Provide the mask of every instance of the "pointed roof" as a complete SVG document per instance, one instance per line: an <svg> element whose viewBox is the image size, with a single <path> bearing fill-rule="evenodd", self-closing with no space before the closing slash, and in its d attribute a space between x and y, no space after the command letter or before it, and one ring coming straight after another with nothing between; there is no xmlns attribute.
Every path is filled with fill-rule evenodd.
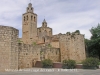
<svg viewBox="0 0 100 75"><path fill-rule="evenodd" d="M29 2L28 7L32 7L32 3L30 3Z"/></svg>
<svg viewBox="0 0 100 75"><path fill-rule="evenodd" d="M44 22L46 22L45 18L43 21Z"/></svg>
<svg viewBox="0 0 100 75"><path fill-rule="evenodd" d="M42 27L47 27L47 23L45 19L44 19L42 23Z"/></svg>

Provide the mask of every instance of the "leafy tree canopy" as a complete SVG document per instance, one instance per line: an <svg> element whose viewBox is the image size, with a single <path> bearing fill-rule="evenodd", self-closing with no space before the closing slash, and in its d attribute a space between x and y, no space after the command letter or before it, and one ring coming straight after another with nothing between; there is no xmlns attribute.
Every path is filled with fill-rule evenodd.
<svg viewBox="0 0 100 75"><path fill-rule="evenodd" d="M97 27L92 27L90 31L92 35L91 39L95 39L100 38L100 25L99 23Z"/></svg>
<svg viewBox="0 0 100 75"><path fill-rule="evenodd" d="M91 40L85 39L86 48L88 51L89 56L96 57L98 57L100 60L100 25L99 23L97 27L92 27L90 30L90 31L92 35L90 39Z"/></svg>

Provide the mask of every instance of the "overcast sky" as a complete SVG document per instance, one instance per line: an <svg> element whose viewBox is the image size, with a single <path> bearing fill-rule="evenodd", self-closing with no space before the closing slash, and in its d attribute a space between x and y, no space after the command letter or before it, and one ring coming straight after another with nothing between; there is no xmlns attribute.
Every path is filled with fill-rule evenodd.
<svg viewBox="0 0 100 75"><path fill-rule="evenodd" d="M38 16L38 25L36 26L40 27L42 25L42 21L43 21L45 15L45 18L48 24L48 28L49 27L53 28L53 34L63 33L70 32L74 32L76 30L80 30L81 34L85 34L85 38L90 38L91 36L91 34L89 30L92 28L90 27L96 27L100 21L100 0L31 0L31 2L34 8L34 14L35 12ZM26 12L26 8L30 2L30 0L0 0L0 25L11 26L16 28L19 29L20 32L19 35L21 38L22 24L22 14Z"/></svg>

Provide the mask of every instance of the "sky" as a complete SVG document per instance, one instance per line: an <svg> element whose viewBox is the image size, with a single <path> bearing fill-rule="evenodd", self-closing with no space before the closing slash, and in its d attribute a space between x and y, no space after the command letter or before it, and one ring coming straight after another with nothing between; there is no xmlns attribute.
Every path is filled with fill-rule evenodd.
<svg viewBox="0 0 100 75"><path fill-rule="evenodd" d="M73 32L77 30L80 30L81 34L84 34L85 36L85 38L89 39L91 36L90 30L92 27L96 27L100 21L100 0L31 0L32 5L34 9L34 14L35 12L38 16L37 27L43 26L42 25L43 20L45 17L47 24L48 22L48 27L53 28L53 33L54 35L60 33L66 34L64 33L69 32ZM19 37L23 36L22 35L22 14L26 13L26 8L30 2L30 0L0 0L0 25L9 26L13 27L19 30Z"/></svg>

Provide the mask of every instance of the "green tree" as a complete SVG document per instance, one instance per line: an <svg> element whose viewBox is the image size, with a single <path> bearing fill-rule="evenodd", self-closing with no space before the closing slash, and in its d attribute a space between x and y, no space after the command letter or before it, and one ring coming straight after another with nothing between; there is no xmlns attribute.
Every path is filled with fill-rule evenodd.
<svg viewBox="0 0 100 75"><path fill-rule="evenodd" d="M88 54L91 58L91 56L94 57L98 57L100 60L100 25L99 23L97 27L92 27L90 30L90 31L92 35L89 41L88 39L85 40L86 46L86 50L88 50Z"/></svg>
<svg viewBox="0 0 100 75"><path fill-rule="evenodd" d="M99 23L97 27L92 27L90 31L92 35L91 39L99 39L100 37L100 25Z"/></svg>
<svg viewBox="0 0 100 75"><path fill-rule="evenodd" d="M91 57L88 58L84 60L83 59L82 65L83 63L83 68L88 68L86 69L91 68L97 68L99 64L99 59Z"/></svg>

